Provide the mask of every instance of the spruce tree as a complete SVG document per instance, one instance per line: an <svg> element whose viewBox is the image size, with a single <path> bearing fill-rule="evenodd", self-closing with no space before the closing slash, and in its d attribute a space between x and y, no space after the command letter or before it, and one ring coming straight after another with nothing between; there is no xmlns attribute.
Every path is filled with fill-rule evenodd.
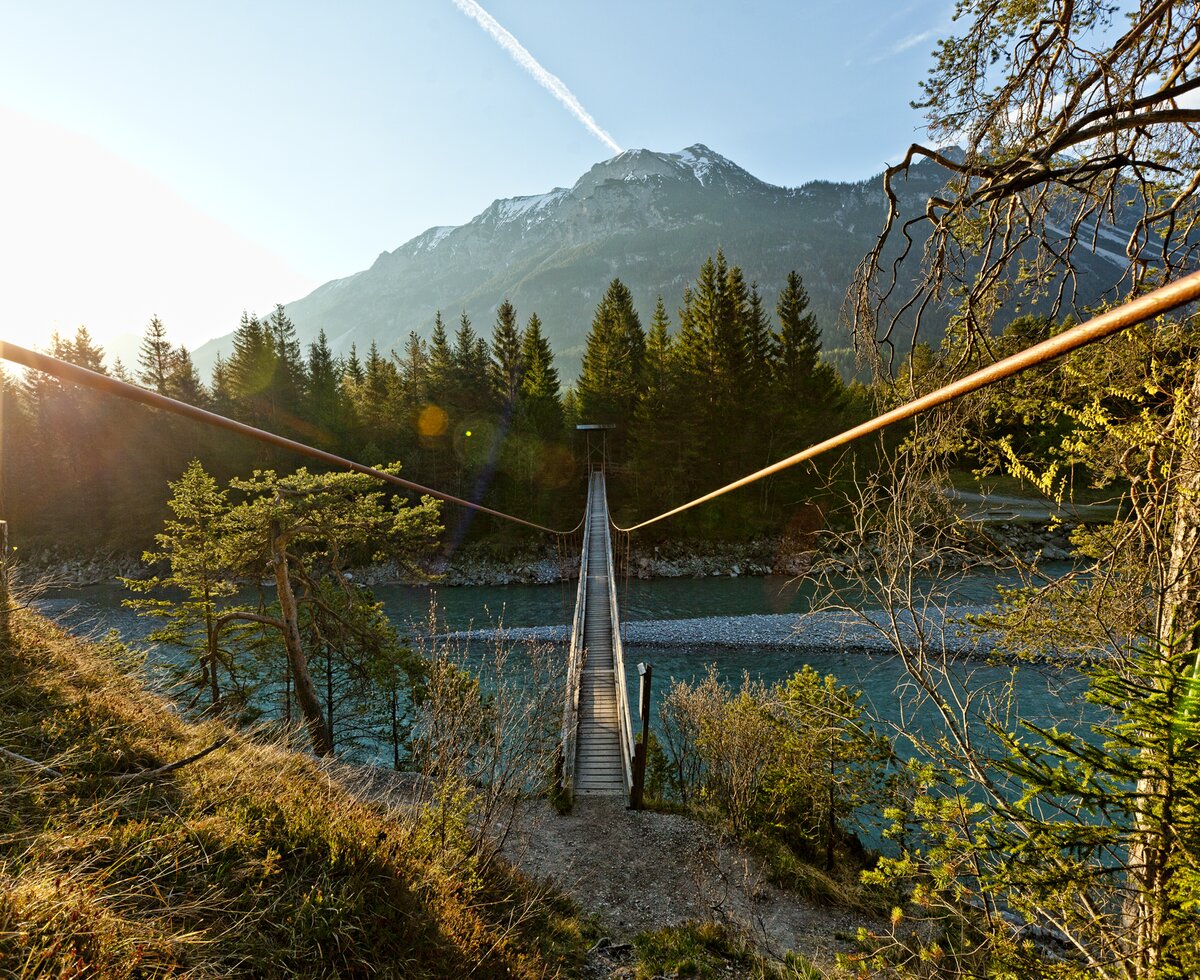
<svg viewBox="0 0 1200 980"><path fill-rule="evenodd" d="M344 395L341 383L342 368L330 349L325 332L321 330L316 341L309 344L307 366L308 386L305 410L306 419L315 427L318 444L325 448L335 447L344 435L345 414L344 409Z"/></svg>
<svg viewBox="0 0 1200 980"><path fill-rule="evenodd" d="M562 408L559 379L550 345L542 333L540 318L533 312L522 336L522 360L525 370L520 393L523 412L528 419L534 432L542 438L557 436L562 429Z"/></svg>
<svg viewBox="0 0 1200 980"><path fill-rule="evenodd" d="M815 315L809 308L809 297L799 274L793 270L788 275L777 304L779 331L773 338L775 383L780 394L796 403L811 399L813 374L816 367L821 346L819 329Z"/></svg>
<svg viewBox="0 0 1200 980"><path fill-rule="evenodd" d="M746 362L748 382L756 396L765 395L772 379L772 331L770 319L756 282L751 282L746 323Z"/></svg>
<svg viewBox="0 0 1200 980"><path fill-rule="evenodd" d="M164 393L188 404L205 407L208 400L208 396L189 352L184 346L180 345L171 352L169 370Z"/></svg>
<svg viewBox="0 0 1200 980"><path fill-rule="evenodd" d="M452 402L460 407L464 415L489 409L492 403L492 390L488 380L490 358L486 341L475 333L468 315L464 310L460 317L459 327L456 331L453 355L454 379Z"/></svg>
<svg viewBox="0 0 1200 980"><path fill-rule="evenodd" d="M404 350L404 354L398 361L400 388L402 403L410 412L420 408L428 399L429 369L429 358L426 343L415 331L410 331Z"/></svg>
<svg viewBox="0 0 1200 980"><path fill-rule="evenodd" d="M521 345L521 336L516 324L516 311L506 298L500 305L493 331L489 377L492 388L505 413L510 414L515 407L524 372Z"/></svg>
<svg viewBox="0 0 1200 980"><path fill-rule="evenodd" d="M274 414L271 398L271 388L275 374L277 356L273 342L256 316L243 312L241 321L233 339L233 350L227 363L230 395L235 409L244 421L260 425L271 425Z"/></svg>
<svg viewBox="0 0 1200 980"><path fill-rule="evenodd" d="M434 325L428 345L428 393L431 401L440 405L445 399L453 384L454 374L454 353L450 346L440 309L435 315Z"/></svg>
<svg viewBox="0 0 1200 980"><path fill-rule="evenodd" d="M293 430L302 410L307 382L300 344L294 326L281 304L277 304L264 328L275 354L275 368L271 381L270 392L275 424Z"/></svg>
<svg viewBox="0 0 1200 980"><path fill-rule="evenodd" d="M681 489L679 474L690 469L693 459L693 442L678 380L674 339L670 333L669 316L661 296L657 300L646 342L638 399L632 427L632 450L637 464L634 468L638 498L647 506L663 505L680 497Z"/></svg>
<svg viewBox="0 0 1200 980"><path fill-rule="evenodd" d="M365 376L361 363L357 353L356 344L352 343L348 354L345 360L343 373L344 383L353 388L359 386L364 382Z"/></svg>
<svg viewBox="0 0 1200 980"><path fill-rule="evenodd" d="M611 423L628 428L638 393L641 366L645 351L645 335L628 289L619 279L613 279L596 310L588 337L578 387L580 410L588 422Z"/></svg>
<svg viewBox="0 0 1200 980"><path fill-rule="evenodd" d="M747 302L740 273L730 281L730 273L723 254L719 250L715 260L710 256L702 265L695 283L686 291L680 314L681 327L677 344L679 377L685 414L692 442L702 458L711 461L712 476L716 479L726 478L741 467L741 460L730 457L731 432L738 432L732 444L740 450L746 442L745 425L748 406L742 404L741 382L744 372L744 324L741 319L743 307Z"/></svg>
<svg viewBox="0 0 1200 980"><path fill-rule="evenodd" d="M172 372L172 344L168 341L165 326L156 315L149 322L139 349L137 380L146 387L161 394L167 394L168 380Z"/></svg>
<svg viewBox="0 0 1200 980"><path fill-rule="evenodd" d="M210 383L210 387L213 410L219 414L228 415L234 411L234 405L231 384L230 369L227 361L222 355L218 354L214 362Z"/></svg>

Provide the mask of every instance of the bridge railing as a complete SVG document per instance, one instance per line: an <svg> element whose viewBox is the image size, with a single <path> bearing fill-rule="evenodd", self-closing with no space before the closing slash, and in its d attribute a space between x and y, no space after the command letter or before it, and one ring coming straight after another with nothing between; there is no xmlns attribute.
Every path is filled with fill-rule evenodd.
<svg viewBox="0 0 1200 980"><path fill-rule="evenodd" d="M566 695L560 743L562 754L559 789L568 793L573 791L576 746L579 719L580 682L586 654L584 647L584 635L585 599L589 550L589 530L592 505L591 489L589 485L583 524L580 571L578 582L574 617L571 625L566 684Z"/></svg>
<svg viewBox="0 0 1200 980"><path fill-rule="evenodd" d="M623 646L620 630L620 620L616 594L616 581L611 540L611 521L607 509L607 498L604 472L592 476L600 483L605 506L604 541L606 556L615 686L624 783L627 795L632 792L633 774L634 736L630 713L623 656Z"/></svg>

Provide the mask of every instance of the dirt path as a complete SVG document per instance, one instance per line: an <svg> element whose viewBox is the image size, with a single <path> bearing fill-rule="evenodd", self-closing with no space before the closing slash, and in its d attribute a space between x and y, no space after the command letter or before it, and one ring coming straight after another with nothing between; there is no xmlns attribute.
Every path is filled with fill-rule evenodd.
<svg viewBox="0 0 1200 980"><path fill-rule="evenodd" d="M860 925L880 926L859 913L822 906L782 891L766 882L752 859L738 848L722 843L709 828L683 816L626 810L621 799L592 797L578 800L570 814L561 817L540 801L523 811L505 848L504 854L530 877L548 879L574 897L584 911L596 915L611 942L602 942L593 959L593 976L622 976L622 970L612 971L629 955L623 947L639 932L694 919L720 921L737 927L751 936L764 951L777 956L794 949L819 966L831 964L837 951L850 951L853 945L836 937L852 936Z"/></svg>

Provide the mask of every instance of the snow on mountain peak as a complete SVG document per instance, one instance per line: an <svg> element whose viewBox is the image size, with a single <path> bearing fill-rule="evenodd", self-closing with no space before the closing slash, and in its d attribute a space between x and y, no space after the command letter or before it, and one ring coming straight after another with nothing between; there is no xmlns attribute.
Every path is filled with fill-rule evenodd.
<svg viewBox="0 0 1200 980"><path fill-rule="evenodd" d="M758 183L757 179L720 154L700 142L673 153L661 153L645 149L627 150L594 166L581 180L577 187L592 185L611 179L637 181L655 177L674 179L693 179L706 188L718 177L729 187L739 184ZM730 186L730 177L735 178Z"/></svg>
<svg viewBox="0 0 1200 980"><path fill-rule="evenodd" d="M414 240L414 254L423 251L433 250L446 237L455 230L457 226L435 226L428 229Z"/></svg>
<svg viewBox="0 0 1200 980"><path fill-rule="evenodd" d="M524 217L528 219L534 217L537 213L551 206L569 192L566 188L557 187L546 193L498 200L496 204L498 221L509 221Z"/></svg>
<svg viewBox="0 0 1200 980"><path fill-rule="evenodd" d="M727 162L724 158L714 153L702 144L697 143L680 151L673 155L686 167L692 170L698 180L702 185L706 184L713 168L719 162Z"/></svg>

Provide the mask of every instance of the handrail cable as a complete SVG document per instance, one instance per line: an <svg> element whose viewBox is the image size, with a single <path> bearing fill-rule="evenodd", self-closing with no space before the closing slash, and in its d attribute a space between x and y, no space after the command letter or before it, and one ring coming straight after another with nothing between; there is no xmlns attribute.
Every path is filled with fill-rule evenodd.
<svg viewBox="0 0 1200 980"><path fill-rule="evenodd" d="M652 518L628 527L612 526L618 530L630 533L669 518L728 493L880 430L896 422L908 419L1020 372L1071 352L1148 319L1200 298L1200 272L1195 272L1099 315L1060 334L974 372L967 376L890 410L870 420Z"/></svg>
<svg viewBox="0 0 1200 980"><path fill-rule="evenodd" d="M472 510L555 535L571 534L571 531L559 531L417 483L337 455L160 394L51 356L32 351L0 339L0 357L71 383L123 398L233 432L338 467L350 470Z"/></svg>

